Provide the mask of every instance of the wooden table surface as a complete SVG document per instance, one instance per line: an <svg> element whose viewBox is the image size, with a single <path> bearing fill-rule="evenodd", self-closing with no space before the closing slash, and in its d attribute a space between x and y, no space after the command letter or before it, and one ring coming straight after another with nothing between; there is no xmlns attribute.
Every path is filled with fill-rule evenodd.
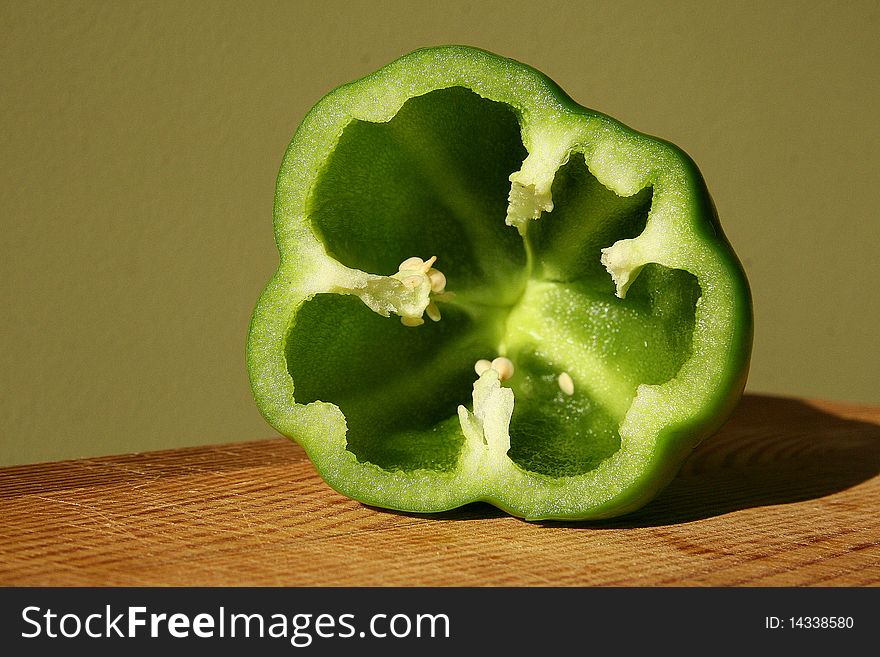
<svg viewBox="0 0 880 657"><path fill-rule="evenodd" d="M335 493L323 483L300 448L282 438L236 444L14 467L0 469L0 585L425 585L429 586L532 585L707 585L740 586L770 585L877 586L880 579L880 407L747 395L726 427L699 447L667 490L649 506L627 517L599 523L528 523L508 516L487 505L474 505L435 517L396 513L367 507Z"/></svg>

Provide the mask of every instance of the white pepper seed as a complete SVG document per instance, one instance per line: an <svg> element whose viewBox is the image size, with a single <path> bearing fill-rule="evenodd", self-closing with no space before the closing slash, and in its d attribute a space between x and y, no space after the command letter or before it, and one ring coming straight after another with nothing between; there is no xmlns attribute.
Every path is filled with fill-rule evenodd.
<svg viewBox="0 0 880 657"><path fill-rule="evenodd" d="M569 396L573 395L574 391L574 383L570 375L566 372L562 372L558 378L558 385L562 392Z"/></svg>
<svg viewBox="0 0 880 657"><path fill-rule="evenodd" d="M431 320L435 322L439 322L441 318L440 311L438 307L435 302L430 302L426 308L426 313Z"/></svg>
<svg viewBox="0 0 880 657"><path fill-rule="evenodd" d="M484 359L480 359L474 364L474 369L477 375L480 376L486 371L492 367L492 363L488 360Z"/></svg>
<svg viewBox="0 0 880 657"><path fill-rule="evenodd" d="M421 258L417 257L411 257L402 262L399 267L399 271L418 269L424 266L424 262Z"/></svg>
<svg viewBox="0 0 880 657"><path fill-rule="evenodd" d="M442 293L445 289L447 281L444 274L436 269L432 268L428 270L427 275L430 281L432 293Z"/></svg>
<svg viewBox="0 0 880 657"><path fill-rule="evenodd" d="M491 367L497 371L501 382L509 379L514 375L514 366L512 361L505 357L497 357L491 362Z"/></svg>

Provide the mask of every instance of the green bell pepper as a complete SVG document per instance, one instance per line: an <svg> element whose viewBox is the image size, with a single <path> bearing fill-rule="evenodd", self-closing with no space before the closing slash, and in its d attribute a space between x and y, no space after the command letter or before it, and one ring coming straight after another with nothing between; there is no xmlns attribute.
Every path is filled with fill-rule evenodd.
<svg viewBox="0 0 880 657"><path fill-rule="evenodd" d="M541 72L520 63L465 46L421 49L327 95L306 116L288 147L277 182L273 222L281 264L258 301L250 327L247 360L253 393L262 414L279 432L300 442L329 486L366 504L414 512L437 512L483 500L525 519L595 519L623 514L642 506L671 480L686 455L729 416L744 387L751 349L752 315L747 280L719 225L713 204L695 164L676 146L638 133L601 114L579 106Z"/></svg>

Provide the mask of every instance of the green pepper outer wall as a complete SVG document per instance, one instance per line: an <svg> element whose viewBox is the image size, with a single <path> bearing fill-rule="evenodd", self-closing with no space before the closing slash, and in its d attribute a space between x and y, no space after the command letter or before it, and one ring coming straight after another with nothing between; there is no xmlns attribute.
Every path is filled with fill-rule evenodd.
<svg viewBox="0 0 880 657"><path fill-rule="evenodd" d="M451 46L416 50L363 79L341 86L322 99L305 117L286 152L277 183L273 226L281 260L277 271L261 295L250 325L247 358L252 390L260 411L273 427L303 446L323 478L337 491L370 505L414 512L438 512L483 500L525 519L599 519L625 514L649 502L672 478L689 453L724 422L737 403L746 381L752 341L752 308L744 271L722 233L714 206L698 169L686 154L671 144L639 133L602 114L580 107L543 74L526 65L469 47ZM378 277L392 272L373 272L370 278L332 258L310 220L308 208L315 186L347 127L356 121L377 124L392 121L407 101L441 89L460 88L513 109L528 157L512 180L521 198L509 217L524 235L532 223L553 220L548 196L557 171L575 153L582 154L591 175L622 199L651 187L653 196L643 233L607 246L604 264L615 273L616 292L623 297L648 263L691 273L700 287L689 354L674 377L660 383L639 385L619 425L620 448L589 471L558 477L527 471L499 453L481 452L465 440L456 467L444 470L383 468L348 451L346 418L340 407L323 399L300 403L287 361L288 335L304 305L319 295L359 292L369 285L385 285ZM492 380L483 385L494 395L490 423L504 415L505 395ZM533 202L539 217L526 217ZM328 371L326 377L343 376L342 372ZM431 253L404 253L426 257Z"/></svg>

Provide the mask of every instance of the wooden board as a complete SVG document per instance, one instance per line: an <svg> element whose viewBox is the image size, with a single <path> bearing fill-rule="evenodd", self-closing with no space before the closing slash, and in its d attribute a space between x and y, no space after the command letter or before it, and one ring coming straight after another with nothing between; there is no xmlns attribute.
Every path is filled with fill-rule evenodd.
<svg viewBox="0 0 880 657"><path fill-rule="evenodd" d="M878 585L880 578L880 408L748 395L725 428L695 451L674 483L656 500L633 516L600 523L529 523L507 516L488 505L474 505L433 518L372 509L338 495L323 483L300 448L282 439L0 469L0 585L444 585L467 586L494 585Z"/></svg>

